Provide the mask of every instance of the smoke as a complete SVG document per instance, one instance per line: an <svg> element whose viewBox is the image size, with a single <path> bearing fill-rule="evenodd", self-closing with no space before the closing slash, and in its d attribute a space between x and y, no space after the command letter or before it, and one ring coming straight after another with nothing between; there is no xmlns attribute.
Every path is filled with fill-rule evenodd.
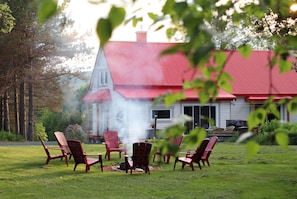
<svg viewBox="0 0 297 199"><path fill-rule="evenodd" d="M110 115L112 119L111 120L110 127L113 129L117 129L121 142L125 144L127 148L128 155L132 155L132 144L136 142L145 141L147 135L148 121L144 116L148 111L147 106L144 106L144 103L142 101L134 100L125 100L120 96L118 94L114 93L111 105L111 111Z"/></svg>

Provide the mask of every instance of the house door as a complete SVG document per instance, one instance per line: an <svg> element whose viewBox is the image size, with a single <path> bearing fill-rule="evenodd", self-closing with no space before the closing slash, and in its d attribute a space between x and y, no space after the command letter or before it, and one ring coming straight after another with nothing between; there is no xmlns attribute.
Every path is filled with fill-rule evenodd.
<svg viewBox="0 0 297 199"><path fill-rule="evenodd" d="M186 125L188 133L191 129L192 129L196 127L202 127L206 129L216 124L216 115L217 117L216 110L216 106L214 105L190 105L191 106L185 105L183 108L184 114L189 116L192 117L192 121L187 122Z"/></svg>

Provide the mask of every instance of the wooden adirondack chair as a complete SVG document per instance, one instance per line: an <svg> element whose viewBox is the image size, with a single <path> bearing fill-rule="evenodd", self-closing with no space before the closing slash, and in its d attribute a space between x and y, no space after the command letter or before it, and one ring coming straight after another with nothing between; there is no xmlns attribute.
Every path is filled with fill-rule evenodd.
<svg viewBox="0 0 297 199"><path fill-rule="evenodd" d="M102 173L103 171L102 154L86 154L83 149L80 141L78 140L69 140L68 143L68 145L70 149L75 162L74 171L75 171L78 164L85 164L86 166L86 167L85 171L88 172L89 171L91 166L97 163L100 163ZM98 158L90 158L86 156L95 156Z"/></svg>
<svg viewBox="0 0 297 199"><path fill-rule="evenodd" d="M48 164L50 160L55 159L56 159L60 158L62 161L63 157L65 157L65 161L67 166L68 166L68 158L67 154L62 151L62 153L61 154L53 155L50 154L50 150L49 149L43 141L39 135L38 137L44 149L47 156L47 159L45 164ZM55 147L53 148L50 149L60 150L60 148L58 147Z"/></svg>
<svg viewBox="0 0 297 199"><path fill-rule="evenodd" d="M106 131L103 133L105 144L106 149L105 160L107 156L109 161L110 159L110 153L113 152L119 152L119 156L121 159L121 153L124 152L124 153L126 152L125 149L120 147L120 141L118 135L119 134L115 131Z"/></svg>
<svg viewBox="0 0 297 199"><path fill-rule="evenodd" d="M59 144L61 150L64 151L68 156L69 154L69 159L70 159L72 155L68 145L67 140L63 132L54 132L54 134L55 138L58 143L58 146Z"/></svg>
<svg viewBox="0 0 297 199"><path fill-rule="evenodd" d="M182 169L188 164L191 168L193 172L194 170L194 162L195 164L196 162L201 170L201 166L200 164L201 158L204 152L209 141L209 139L207 138L205 139L204 139L200 145L195 151L195 153L191 155L189 154L188 154L184 157L176 157L174 164L174 171L175 169L177 161L182 163Z"/></svg>
<svg viewBox="0 0 297 199"><path fill-rule="evenodd" d="M177 139L173 140L172 144L173 144L179 147L181 145L183 138L182 134L181 137L180 135ZM163 157L164 162L165 160L165 156L166 158L166 164L169 164L170 160L170 157L173 155L170 153L165 154ZM156 151L158 152L155 152L153 158L153 162L155 161L155 157L156 155L161 157L162 155L160 151Z"/></svg>
<svg viewBox="0 0 297 199"><path fill-rule="evenodd" d="M218 137L216 136L212 136L214 137L211 137L207 146L201 158L201 160L204 166L206 161L209 167L210 166L209 159L210 154L211 154L214 147L218 139Z"/></svg>
<svg viewBox="0 0 297 199"><path fill-rule="evenodd" d="M145 172L146 173L150 174L149 165L149 157L152 145L151 143L145 142L136 142L138 143L133 143L133 153L130 161L129 158L126 154L125 157L125 169L127 174L129 169L130 169L130 174L132 174L132 170L135 170L136 168L140 168L144 170Z"/></svg>

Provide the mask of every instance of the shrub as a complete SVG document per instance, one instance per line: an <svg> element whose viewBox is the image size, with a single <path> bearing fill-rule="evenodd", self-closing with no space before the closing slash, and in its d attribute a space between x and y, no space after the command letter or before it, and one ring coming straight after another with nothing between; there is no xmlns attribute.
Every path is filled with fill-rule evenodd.
<svg viewBox="0 0 297 199"><path fill-rule="evenodd" d="M84 142L85 138L85 134L81 126L77 124L73 125L69 125L66 129L65 132L65 136L67 140L72 140L74 139L79 140L83 142Z"/></svg>
<svg viewBox="0 0 297 199"><path fill-rule="evenodd" d="M20 135L18 135L14 133L4 131L0 131L0 140L3 141L24 141L24 138Z"/></svg>
<svg viewBox="0 0 297 199"><path fill-rule="evenodd" d="M43 141L48 141L48 135L46 133L45 128L41 122L37 122L36 124L35 122L34 131L34 141L38 141L39 140L38 135L40 136Z"/></svg>
<svg viewBox="0 0 297 199"><path fill-rule="evenodd" d="M297 123L280 123L280 122L276 120L272 120L271 122L268 122L264 124L260 127L258 135L253 139L260 144L265 145L273 145L277 144L275 139L275 135L279 132L285 133L288 135L289 139L289 144L292 145L297 145Z"/></svg>

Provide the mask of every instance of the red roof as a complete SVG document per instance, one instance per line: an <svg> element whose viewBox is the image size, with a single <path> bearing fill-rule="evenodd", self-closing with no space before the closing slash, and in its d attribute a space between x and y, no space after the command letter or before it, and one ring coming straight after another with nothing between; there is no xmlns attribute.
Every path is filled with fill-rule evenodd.
<svg viewBox="0 0 297 199"><path fill-rule="evenodd" d="M232 57L226 66L226 71L228 71L235 81L232 84L233 90L233 94L238 96L241 95L248 96L246 95L260 96L272 94L273 95L278 95L280 97L297 96L297 74L294 70L281 74L280 75L279 67L275 66L271 71L269 68L269 56L272 57L271 51L253 51L248 59L243 58L238 52L233 52Z"/></svg>
<svg viewBox="0 0 297 199"><path fill-rule="evenodd" d="M89 95L87 95L84 97L83 97L82 101L87 102L96 102L94 103L98 102L111 101L111 99L110 90L108 89L101 89L96 92Z"/></svg>
<svg viewBox="0 0 297 199"><path fill-rule="evenodd" d="M127 98L152 98L164 93L169 89L177 88L181 89L183 81L192 78L193 72L189 71L189 63L183 55L178 53L159 57L160 52L174 44L170 43L147 43L129 42L111 41L104 47L104 52L114 85L114 89ZM229 72L234 79L232 84L233 90L233 95L224 92L223 96L227 99L235 98L232 96L266 96L270 94L287 97L297 95L297 73L293 70L284 74L280 74L277 66L270 71L268 67L268 58L270 51L253 51L249 59L245 59L237 51L226 51L227 54L233 53L226 65L225 70ZM194 95L187 95L189 99L194 97L197 99ZM146 89L145 91L140 89L142 87ZM273 86L270 91L271 83Z"/></svg>

